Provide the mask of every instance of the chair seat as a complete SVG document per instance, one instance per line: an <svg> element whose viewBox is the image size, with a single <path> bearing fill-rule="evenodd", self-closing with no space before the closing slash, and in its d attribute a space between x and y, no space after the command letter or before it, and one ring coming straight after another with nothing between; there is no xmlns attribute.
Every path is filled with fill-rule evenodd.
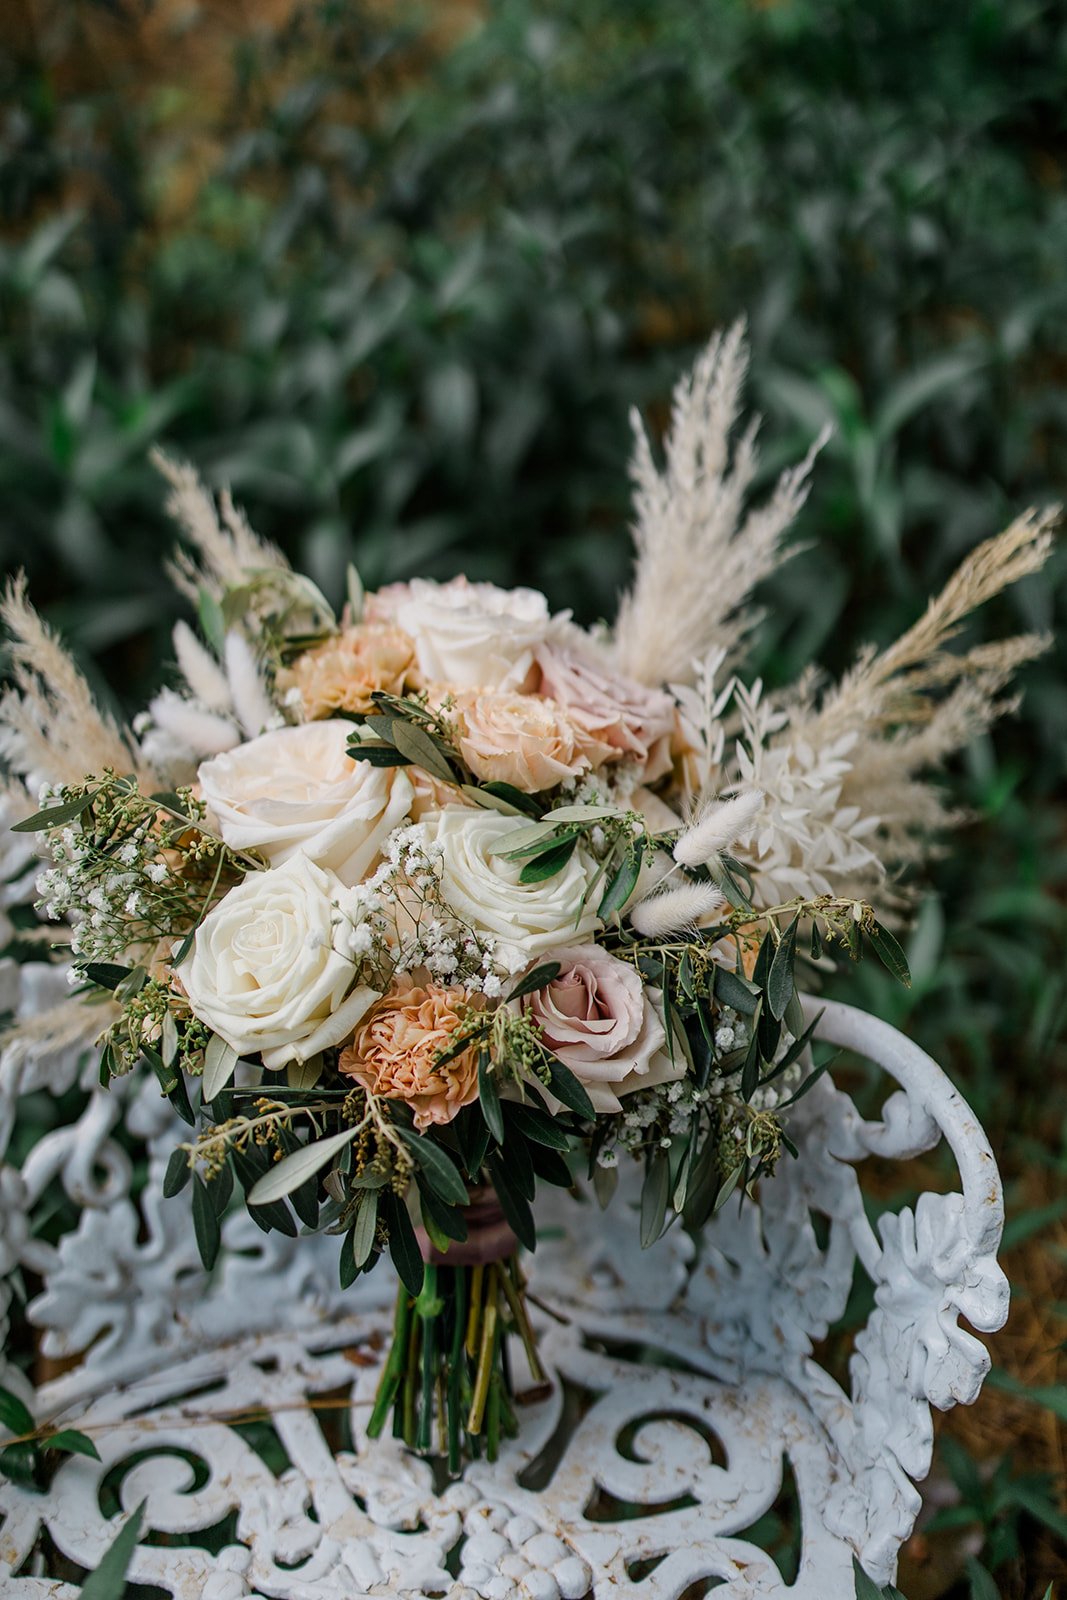
<svg viewBox="0 0 1067 1600"><path fill-rule="evenodd" d="M44 1527L63 1557L92 1571L115 1535L116 1521L104 1511L103 1484L128 1511L147 1498L145 1529L129 1575L180 1600L347 1600L354 1595L549 1600L616 1596L637 1581L640 1595L674 1600L699 1579L719 1578L723 1596L823 1597L848 1591L852 1549L820 1528L821 1510L847 1476L847 1466L804 1396L785 1378L753 1373L742 1385L723 1382L662 1351L637 1361L609 1352L577 1322L539 1318L543 1355L554 1380L550 1397L521 1408L520 1436L503 1444L497 1463L472 1462L454 1484L435 1484L433 1467L392 1440L366 1441L363 1431L390 1322L382 1308L310 1324L302 1336L265 1334L219 1345L93 1395L86 1380L80 1404L63 1379L65 1413L91 1434L103 1460L68 1459L45 1497L1 1485L6 1561L16 1571ZM770 1556L744 1535L774 1504L791 1472L805 1528L802 1570L791 1588ZM75 1600L77 1586L23 1577L8 1580L12 1600L41 1596ZM336 1450L328 1438L343 1409L352 1448ZM272 1414L268 1430L248 1427L264 1407ZM626 1343L631 1350L638 1324L630 1317Z"/></svg>
<svg viewBox="0 0 1067 1600"><path fill-rule="evenodd" d="M185 1193L163 1202L159 1186L174 1137L166 1103L136 1087L91 1097L80 1123L43 1138L19 1167L1 1166L0 1258L34 1271L45 1285L30 1307L46 1355L81 1360L30 1398L36 1415L89 1431L103 1460L65 1459L46 1494L32 1494L0 1478L0 1590L14 1600L75 1600L79 1570L94 1570L128 1513L145 1501L144 1524L129 1576L177 1600L352 1600L360 1595L492 1600L675 1599L692 1592L815 1600L851 1593L854 1556L878 1584L888 1583L921 1501L914 1483L929 1470L933 1407L974 1400L989 1364L984 1346L957 1322L992 1331L1007 1315L1007 1285L995 1259L1003 1222L999 1178L983 1131L939 1068L892 1028L848 1007L820 1002L820 1035L877 1063L897 1082L877 1121L867 1121L826 1075L797 1104L788 1125L800 1159L783 1159L755 1201L734 1196L694 1242L676 1226L649 1251L640 1249L636 1167L605 1212L555 1191L538 1198L539 1247L527 1264L543 1359L553 1379L550 1396L519 1407L520 1430L493 1462L473 1461L455 1483L392 1440L367 1441L364 1430L390 1328L394 1285L384 1264L343 1293L337 1288L336 1239L263 1236L239 1209L225 1218L220 1262L210 1281L199 1268ZM870 1227L858 1175L867 1154L907 1161L945 1136L960 1170L961 1192L929 1193ZM857 1270L870 1279L875 1307L854 1341L847 1394L817 1363L818 1344L843 1313ZM30 1221L59 1181L82 1209L78 1225L52 1246L38 1240ZM112 1132L119 1123L149 1153L148 1183L133 1196L129 1158ZM791 1518L797 1526L783 1556L771 1534ZM23 1086L35 1088L46 1069L35 1063Z"/></svg>

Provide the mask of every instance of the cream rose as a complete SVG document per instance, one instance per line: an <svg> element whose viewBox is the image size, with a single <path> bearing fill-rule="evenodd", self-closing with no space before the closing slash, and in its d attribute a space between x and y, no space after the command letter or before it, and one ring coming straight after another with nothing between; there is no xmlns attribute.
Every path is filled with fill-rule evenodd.
<svg viewBox="0 0 1067 1600"><path fill-rule="evenodd" d="M546 958L560 963L560 973L547 985L521 1001L524 1011L541 1027L544 1044L581 1081L598 1113L620 1111L620 1096L684 1076L684 1056L678 1050L673 1064L666 1046L666 1033L658 1012L659 991L646 989L636 970L593 943L556 948Z"/></svg>
<svg viewBox="0 0 1067 1600"><path fill-rule="evenodd" d="M422 821L429 835L439 848L442 894L459 919L476 931L496 939L498 961L513 971L540 952L560 944L561 939L588 937L601 926L594 908L584 901L596 866L580 845L559 873L543 881L524 884L519 881L523 863L493 852L496 846L506 846L507 836L529 827L526 819L463 807L448 807Z"/></svg>
<svg viewBox="0 0 1067 1600"><path fill-rule="evenodd" d="M198 774L204 800L217 821L223 839L235 849L258 849L274 867L283 865L299 851L336 874L348 886L362 879L374 863L386 837L408 817L413 796L412 784L402 769L373 767L368 762L351 760L346 747L353 725L339 718L269 732L201 765Z"/></svg>
<svg viewBox="0 0 1067 1600"><path fill-rule="evenodd" d="M541 673L539 692L557 701L574 722L611 748L616 758L629 757L638 762L643 780L651 782L671 770L671 744L678 713L671 695L608 672L587 657L570 648L549 642L539 646L535 654Z"/></svg>
<svg viewBox="0 0 1067 1600"><path fill-rule="evenodd" d="M344 1042L379 993L363 986L351 991L354 963L334 948L334 906L345 894L340 880L299 853L283 866L249 874L207 915L196 932L190 955L178 971L194 1014L243 1057L259 1055L272 1071Z"/></svg>
<svg viewBox="0 0 1067 1600"><path fill-rule="evenodd" d="M484 781L503 781L527 793L543 791L588 771L613 753L610 746L584 734L554 701L538 695L525 695L501 691L466 691L457 697L454 711L460 752L473 773Z"/></svg>
<svg viewBox="0 0 1067 1600"><path fill-rule="evenodd" d="M547 638L554 624L544 595L528 588L504 590L488 583L470 583L463 577L446 584L416 578L390 608L397 625L415 640L418 667L426 682L444 684L458 690L475 687L521 689L532 670L534 649Z"/></svg>

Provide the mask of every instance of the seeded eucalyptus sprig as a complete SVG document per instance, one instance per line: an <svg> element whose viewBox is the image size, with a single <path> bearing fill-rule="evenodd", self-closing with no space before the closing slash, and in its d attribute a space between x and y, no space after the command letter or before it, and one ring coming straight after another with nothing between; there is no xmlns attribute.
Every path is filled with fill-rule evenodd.
<svg viewBox="0 0 1067 1600"><path fill-rule="evenodd" d="M857 961L869 946L902 983L910 982L906 959L898 943L865 902L827 895L791 901L756 913L749 905L728 905L714 925L669 941L651 942L622 927L608 941L616 954L635 963L645 983L659 989L670 1058L685 1057L683 1081L631 1097L623 1114L599 1119L590 1146L590 1174L604 1203L614 1185L615 1147L619 1144L644 1161L640 1235L651 1245L676 1220L697 1227L735 1193L751 1195L761 1175L772 1170L782 1150L797 1155L782 1118L818 1080L830 1062L802 1069L819 1021L806 1022L797 991L797 961L805 954L818 961L828 946L842 948ZM723 951L733 944L734 966L723 964ZM802 948L799 934L807 923L808 935Z"/></svg>

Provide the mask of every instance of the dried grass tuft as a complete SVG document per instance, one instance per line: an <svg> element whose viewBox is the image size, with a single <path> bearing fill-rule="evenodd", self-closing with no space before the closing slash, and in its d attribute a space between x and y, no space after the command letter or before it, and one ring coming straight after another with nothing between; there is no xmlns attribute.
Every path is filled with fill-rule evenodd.
<svg viewBox="0 0 1067 1600"><path fill-rule="evenodd" d="M699 660L718 647L732 657L758 616L747 604L754 589L783 560L782 538L807 498L811 467L824 439L818 439L802 463L783 473L767 502L744 515L744 504L757 472L757 419L749 423L732 445L747 365L744 325L740 322L713 338L691 372L675 385L663 470L658 469L639 416L632 414L635 442L631 473L634 484L636 518L633 531L637 560L631 588L622 600L615 632L616 665L629 676L645 683L691 683Z"/></svg>
<svg viewBox="0 0 1067 1600"><path fill-rule="evenodd" d="M246 582L250 572L271 568L289 569L282 551L253 532L242 510L235 505L227 489L220 494L218 511L213 499L190 464L173 460L157 447L150 458L170 486L166 509L197 553L198 562L187 551L179 550L170 566L170 576L182 593L195 603L203 587L217 597L228 587L237 587Z"/></svg>
<svg viewBox="0 0 1067 1600"><path fill-rule="evenodd" d="M136 768L132 735L96 704L83 674L27 598L24 573L9 581L0 604L0 619L7 628L13 685L0 696L0 749L15 773L54 784L81 784L88 773L99 773L109 766L122 773Z"/></svg>

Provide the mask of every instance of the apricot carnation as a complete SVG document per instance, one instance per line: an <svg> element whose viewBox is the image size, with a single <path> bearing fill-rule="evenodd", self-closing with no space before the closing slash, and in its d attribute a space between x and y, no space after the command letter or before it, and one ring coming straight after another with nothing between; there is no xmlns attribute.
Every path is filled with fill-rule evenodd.
<svg viewBox="0 0 1067 1600"><path fill-rule="evenodd" d="M329 717L340 710L364 715L374 710L373 694L378 691L398 696L416 681L415 646L409 636L396 626L358 625L349 628L302 653L291 666L279 672L276 685L283 695L295 690L299 694L303 715L306 721Z"/></svg>
<svg viewBox="0 0 1067 1600"><path fill-rule="evenodd" d="M472 1046L439 1065L436 1059L451 1047L467 1009L480 999L462 989L418 984L412 976L397 977L391 990L372 1007L339 1059L339 1070L377 1096L400 1099L412 1108L416 1129L449 1122L478 1094L477 1055Z"/></svg>

